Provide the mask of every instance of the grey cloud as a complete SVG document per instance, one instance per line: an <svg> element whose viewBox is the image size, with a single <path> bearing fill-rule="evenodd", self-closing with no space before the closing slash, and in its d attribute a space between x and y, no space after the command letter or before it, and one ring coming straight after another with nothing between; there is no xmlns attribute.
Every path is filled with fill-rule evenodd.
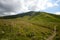
<svg viewBox="0 0 60 40"><path fill-rule="evenodd" d="M20 7L20 3L18 1L14 1L14 0L0 0L0 15L5 15L4 13L8 13L9 14L9 12L15 12ZM6 14L7 15L7 14Z"/></svg>
<svg viewBox="0 0 60 40"><path fill-rule="evenodd" d="M0 16L11 15L12 15L16 14L20 12L20 13L24 12L33 11L38 11L45 10L45 9L50 7L48 3L51 3L49 4L53 5L54 8L55 4L53 4L48 0L0 0ZM56 5L57 5L57 4L56 3Z"/></svg>

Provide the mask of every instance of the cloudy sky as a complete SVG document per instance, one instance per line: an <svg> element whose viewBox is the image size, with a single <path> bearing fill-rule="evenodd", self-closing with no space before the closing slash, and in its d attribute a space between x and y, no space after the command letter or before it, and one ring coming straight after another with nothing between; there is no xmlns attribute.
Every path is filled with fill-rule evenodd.
<svg viewBox="0 0 60 40"><path fill-rule="evenodd" d="M60 15L60 0L0 0L0 16L10 15L14 15L20 13L32 11L43 11L53 13L59 15Z"/></svg>

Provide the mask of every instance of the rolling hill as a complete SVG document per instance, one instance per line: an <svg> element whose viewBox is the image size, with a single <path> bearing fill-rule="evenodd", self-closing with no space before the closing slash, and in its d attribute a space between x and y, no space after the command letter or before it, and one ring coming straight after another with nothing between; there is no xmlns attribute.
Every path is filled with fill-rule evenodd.
<svg viewBox="0 0 60 40"><path fill-rule="evenodd" d="M33 11L25 13L15 15L7 16L0 17L0 40L60 40L60 15L56 15L44 12L31 12Z"/></svg>

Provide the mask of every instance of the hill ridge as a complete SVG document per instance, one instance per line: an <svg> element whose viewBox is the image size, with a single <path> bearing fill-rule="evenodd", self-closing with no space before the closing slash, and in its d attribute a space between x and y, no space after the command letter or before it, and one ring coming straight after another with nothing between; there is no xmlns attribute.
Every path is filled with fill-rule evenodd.
<svg viewBox="0 0 60 40"><path fill-rule="evenodd" d="M0 40L47 40L51 38L53 39L51 40L55 40L58 39L59 40L60 38L60 33L59 35L60 31L60 17L59 19L60 16L51 14L44 12L28 12L26 13L20 14L8 16L0 17ZM51 34L54 33L55 35L55 31L57 36ZM54 28L56 25L56 29L54 32ZM51 36L50 38L48 37Z"/></svg>

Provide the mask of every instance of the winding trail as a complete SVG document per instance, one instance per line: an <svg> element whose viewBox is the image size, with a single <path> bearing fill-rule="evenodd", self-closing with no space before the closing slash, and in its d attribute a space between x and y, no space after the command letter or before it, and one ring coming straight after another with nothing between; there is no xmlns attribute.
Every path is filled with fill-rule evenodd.
<svg viewBox="0 0 60 40"><path fill-rule="evenodd" d="M53 39L56 35L56 26L54 26L54 31L51 36L50 36L45 40L53 40Z"/></svg>
<svg viewBox="0 0 60 40"><path fill-rule="evenodd" d="M53 40L53 39L56 35L56 29L57 25L54 26L54 29L49 28L45 26L40 25L32 23L32 24L44 27L45 28L47 28L53 30L52 36L51 34L48 38L45 39L48 40Z"/></svg>

